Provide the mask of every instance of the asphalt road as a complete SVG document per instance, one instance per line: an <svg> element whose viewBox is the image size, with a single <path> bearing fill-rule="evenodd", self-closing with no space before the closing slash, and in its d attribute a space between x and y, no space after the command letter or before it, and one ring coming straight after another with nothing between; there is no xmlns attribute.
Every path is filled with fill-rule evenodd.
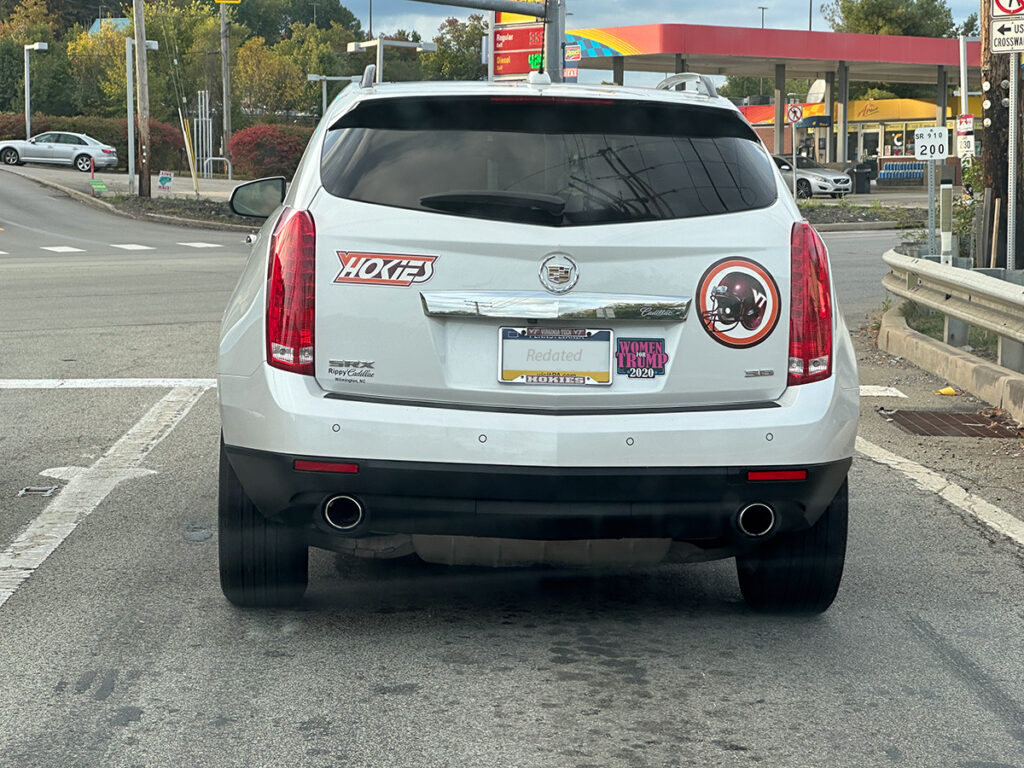
<svg viewBox="0 0 1024 768"><path fill-rule="evenodd" d="M309 597L298 611L244 612L229 606L217 586L215 512L218 421L215 392L196 382L122 388L44 389L24 379L212 378L218 320L246 254L240 235L182 229L113 218L4 173L0 179L0 381L22 381L18 388L0 389L0 590L4 552L54 506L79 525L0 607L0 767L257 766L569 766L857 766L1024 767L1024 559L1018 546L910 479L908 465L897 470L858 455L851 474L852 525L846 576L835 606L823 617L804 619L753 614L742 603L731 562L601 573L530 570L501 571L355 562L313 551ZM1020 461L1012 458L1013 441L940 441L906 436L874 413L874 401L864 398L863 438L914 460L1010 512L1019 512ZM897 240L889 233L828 235L838 290L850 325L879 308L880 253ZM886 360L858 338L863 383L904 386L911 408L933 403L934 380L898 361ZM48 498L16 495L25 486L72 486L76 467L91 467L92 485ZM960 469L951 476L950 449Z"/></svg>

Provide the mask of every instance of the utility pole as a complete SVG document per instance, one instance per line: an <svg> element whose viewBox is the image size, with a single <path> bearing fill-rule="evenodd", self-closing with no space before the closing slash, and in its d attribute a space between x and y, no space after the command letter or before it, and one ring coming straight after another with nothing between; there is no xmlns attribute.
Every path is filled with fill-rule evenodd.
<svg viewBox="0 0 1024 768"><path fill-rule="evenodd" d="M149 103L146 34L145 27L143 0L133 0L135 39L139 43L135 45L138 86L139 156L139 197L151 198L150 159Z"/></svg>
<svg viewBox="0 0 1024 768"><path fill-rule="evenodd" d="M1009 54L992 54L990 42L991 28L991 2L987 0L981 4L982 94L983 103L982 136L984 151L981 157L982 182L985 189L990 189L994 208L999 205L999 230L986 232L985 236L994 238L996 242L991 251L998 254L996 267L1005 267L1007 206L1008 199L1009 139L1009 120L1012 119L1008 109L1003 106L1003 99L1009 96L1008 89L1003 86L1004 81L1010 87L1017 87L1017 78L1011 76Z"/></svg>
<svg viewBox="0 0 1024 768"><path fill-rule="evenodd" d="M222 156L230 160L229 149L229 144L231 136L231 87L230 64L230 35L225 2L220 4L220 28L222 83L222 102L223 118L222 129L223 141Z"/></svg>

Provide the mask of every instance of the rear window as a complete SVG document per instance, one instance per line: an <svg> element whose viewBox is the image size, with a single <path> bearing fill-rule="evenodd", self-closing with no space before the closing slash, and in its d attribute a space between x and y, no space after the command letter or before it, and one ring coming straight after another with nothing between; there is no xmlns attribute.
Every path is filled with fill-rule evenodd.
<svg viewBox="0 0 1024 768"><path fill-rule="evenodd" d="M338 120L327 134L321 167L322 185L333 195L355 201L479 218L558 226L575 226L697 217L763 208L776 202L775 176L755 134L739 115L725 110L642 101L503 97L404 98L368 100Z"/></svg>

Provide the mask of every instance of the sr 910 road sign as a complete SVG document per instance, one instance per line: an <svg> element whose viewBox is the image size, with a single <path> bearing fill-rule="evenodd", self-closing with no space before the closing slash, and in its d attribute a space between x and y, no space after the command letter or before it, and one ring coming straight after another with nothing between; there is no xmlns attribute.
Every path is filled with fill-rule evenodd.
<svg viewBox="0 0 1024 768"><path fill-rule="evenodd" d="M948 156L948 129L941 127L916 128L914 133L915 151L915 158L921 160L945 160Z"/></svg>

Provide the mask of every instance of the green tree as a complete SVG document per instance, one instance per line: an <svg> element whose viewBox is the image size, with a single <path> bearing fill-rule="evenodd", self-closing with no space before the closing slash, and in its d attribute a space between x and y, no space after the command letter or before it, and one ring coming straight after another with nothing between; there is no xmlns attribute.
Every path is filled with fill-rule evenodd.
<svg viewBox="0 0 1024 768"><path fill-rule="evenodd" d="M902 35L928 37L951 37L955 30L951 12L945 0L832 0L821 7L822 13L834 31L841 32L883 35Z"/></svg>
<svg viewBox="0 0 1024 768"><path fill-rule="evenodd" d="M719 94L728 98L739 99L757 95L773 96L774 92L774 78L768 77L761 78L757 77L730 76L724 85L717 89ZM799 78L786 80L786 94L795 93L801 101L806 97L811 83L806 79Z"/></svg>
<svg viewBox="0 0 1024 768"><path fill-rule="evenodd" d="M234 75L234 82L243 107L249 110L272 116L291 111L300 105L305 74L295 62L266 45L263 37L253 37L246 41L239 50Z"/></svg>
<svg viewBox="0 0 1024 768"><path fill-rule="evenodd" d="M433 41L437 46L437 52L423 54L421 59L423 78L430 80L478 80L487 77L487 66L481 63L481 39L488 33L488 25L482 14L471 14L466 22L461 22L455 18L449 18L440 25L438 34Z"/></svg>

